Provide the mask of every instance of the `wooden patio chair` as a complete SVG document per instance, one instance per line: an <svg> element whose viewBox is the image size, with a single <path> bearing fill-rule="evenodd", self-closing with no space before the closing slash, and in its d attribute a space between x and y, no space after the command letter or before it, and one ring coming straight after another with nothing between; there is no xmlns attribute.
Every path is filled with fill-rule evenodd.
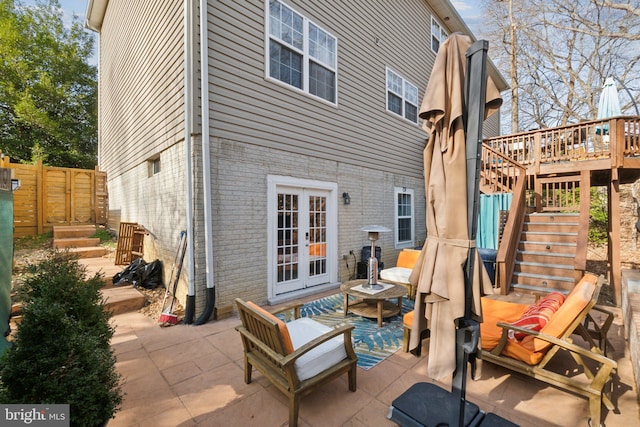
<svg viewBox="0 0 640 427"><path fill-rule="evenodd" d="M590 418L597 426L601 420L601 407L603 402L609 411L615 408L608 396L603 392L605 385L611 381L612 371L617 368L617 363L603 354L603 350L595 342L583 323L596 303L604 279L586 273L542 329L537 331L513 325L530 306L487 298L482 299L484 321L481 325L482 355L483 360L542 381L559 388L585 397L589 399ZM568 353L582 370L584 376L571 370L563 374L547 369L548 362L560 351ZM592 347L589 349L574 344L570 337L574 332L583 336ZM605 336L598 341L606 343L606 330L599 329ZM512 335L517 333L525 336L519 340Z"/></svg>
<svg viewBox="0 0 640 427"><path fill-rule="evenodd" d="M251 383L252 370L253 366L289 398L289 426L297 426L300 398L321 385L331 381L348 372L349 391L356 392L356 379L357 357L352 346L351 332L355 327L344 324L333 329L306 317L300 317L300 304L283 308L274 314L292 311L294 320L285 323L271 313L251 302L235 299L242 324L235 329L241 334L244 351L244 374L246 384Z"/></svg>

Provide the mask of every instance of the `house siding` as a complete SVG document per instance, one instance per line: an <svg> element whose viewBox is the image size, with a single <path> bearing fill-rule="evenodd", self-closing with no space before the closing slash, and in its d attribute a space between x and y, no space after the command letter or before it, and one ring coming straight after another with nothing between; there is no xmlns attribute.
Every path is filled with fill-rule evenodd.
<svg viewBox="0 0 640 427"><path fill-rule="evenodd" d="M100 108L99 157L101 169L109 171L109 177L116 177L141 164L153 156L184 138L183 115L183 46L182 1L112 0L108 4L100 39Z"/></svg>
<svg viewBox="0 0 640 427"><path fill-rule="evenodd" d="M107 172L109 197L109 224L117 231L120 221L140 223L149 231L144 243L144 260L162 259L164 267L164 282L168 284L181 230L186 230L185 185L183 35L183 6L181 1L143 0L109 0L100 36L99 133L99 168ZM161 172L149 177L149 159L160 157ZM184 304L186 293L186 275L183 271L183 280L177 291L178 297ZM201 298L197 308L203 303Z"/></svg>
<svg viewBox="0 0 640 427"><path fill-rule="evenodd" d="M265 77L265 2L261 0L243 1L208 1L209 118L213 247L217 316L222 317L231 312L236 297L264 304L268 298L267 176L275 175L337 184L337 194L350 193L351 205L338 204L338 281L344 281L354 276L362 247L371 244L360 227L372 223L394 228L394 187L407 187L414 191L415 245L422 244L426 236L425 202L422 152L428 135L420 127L386 110L386 70L387 66L418 88L420 103L435 57L430 46L431 11L426 1L372 2L285 1L290 6L338 39L337 105L333 105ZM118 221L139 222L150 231L145 240L145 260L162 259L165 266L165 284L175 255L178 233L186 227L183 68L183 14L181 1L137 1L110 0L102 26L100 41L100 166L109 176L110 223L117 227ZM206 284L201 141L197 125L192 136L194 177L194 229L196 312L202 312ZM398 252L394 244L394 233L382 233L379 243L385 265L393 266ZM161 156L161 173L149 177L149 159ZM179 285L178 298L185 302L186 283ZM199 70L194 65L193 78L197 87Z"/></svg>
<svg viewBox="0 0 640 427"><path fill-rule="evenodd" d="M416 177L422 174L422 156L415 153L423 148L426 133L419 127L386 110L386 67L390 66L424 93L434 55L430 48L430 30L430 14L425 9L425 3L417 0L375 3L375 7L365 7L366 2L291 1L287 4L338 38L338 104L334 106L269 79L265 79L265 56L264 0L240 2L213 2L209 12L210 23L210 76L212 136L264 146L287 152L307 155L365 167L369 165L388 172L398 172ZM412 28L404 34L387 28ZM407 36L415 37L415 42L407 46ZM375 44L375 37L381 37L380 47Z"/></svg>

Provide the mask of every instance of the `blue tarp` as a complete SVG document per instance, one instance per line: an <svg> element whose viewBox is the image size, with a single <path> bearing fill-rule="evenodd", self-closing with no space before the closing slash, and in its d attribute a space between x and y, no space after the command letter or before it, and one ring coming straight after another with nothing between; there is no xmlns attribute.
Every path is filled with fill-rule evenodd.
<svg viewBox="0 0 640 427"><path fill-rule="evenodd" d="M509 210L513 197L512 193L497 193L499 194L480 195L480 204L478 222L478 231L476 241L478 248L484 248L498 250L499 224L499 216L501 210Z"/></svg>

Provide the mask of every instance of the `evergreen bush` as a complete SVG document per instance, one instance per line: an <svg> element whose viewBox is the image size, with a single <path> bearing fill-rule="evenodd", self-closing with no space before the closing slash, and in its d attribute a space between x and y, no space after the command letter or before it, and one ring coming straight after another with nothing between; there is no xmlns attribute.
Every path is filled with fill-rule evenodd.
<svg viewBox="0 0 640 427"><path fill-rule="evenodd" d="M0 356L0 397L4 403L69 404L71 425L84 426L94 426L101 425L114 416L122 400L120 377L115 368L116 360L109 343L114 331L99 290L104 284L99 274L85 279L86 269L68 252L52 251L45 260L31 268L32 274L26 278L19 291L24 302L23 317L16 334L13 347Z"/></svg>

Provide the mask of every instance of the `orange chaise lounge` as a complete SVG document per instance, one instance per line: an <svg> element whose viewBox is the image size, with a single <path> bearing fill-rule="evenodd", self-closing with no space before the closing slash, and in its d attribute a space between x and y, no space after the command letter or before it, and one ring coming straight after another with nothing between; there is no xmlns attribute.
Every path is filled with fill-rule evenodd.
<svg viewBox="0 0 640 427"><path fill-rule="evenodd" d="M484 297L482 301L483 319L481 326L482 348L482 360L489 362L534 378L570 392L589 398L590 417L594 426L600 423L602 402L610 410L614 409L612 402L603 392L605 386L611 379L611 373L618 366L615 361L605 356L583 324L586 319L592 319L589 314L597 301L603 279L586 273L567 296L551 294L541 299L531 306ZM559 352L568 352L576 363L579 374L574 371L567 375L547 369L548 362ZM590 349L574 344L569 336L575 333L581 335L591 347Z"/></svg>

